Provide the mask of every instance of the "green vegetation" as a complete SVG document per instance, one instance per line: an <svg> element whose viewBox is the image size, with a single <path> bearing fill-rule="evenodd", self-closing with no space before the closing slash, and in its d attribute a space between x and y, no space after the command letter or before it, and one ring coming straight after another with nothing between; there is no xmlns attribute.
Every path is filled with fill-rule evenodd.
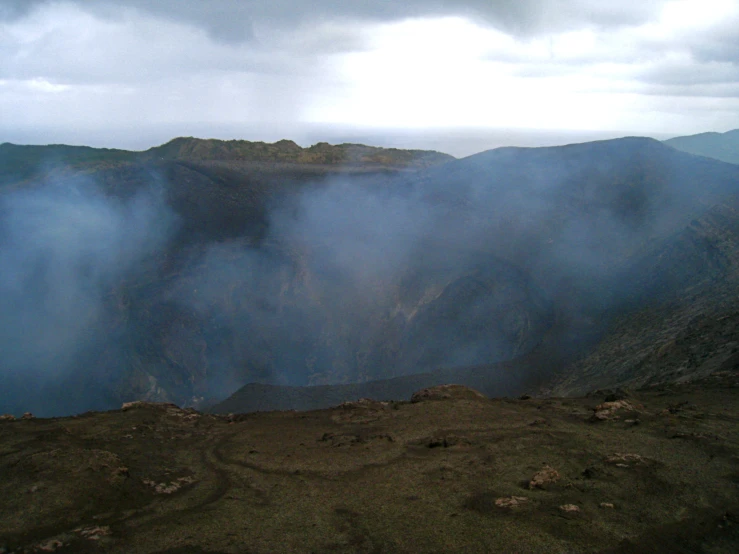
<svg viewBox="0 0 739 554"><path fill-rule="evenodd" d="M455 159L449 155L433 151L413 150L374 147L357 144L332 145L323 142L304 149L291 140L282 140L275 143L255 142L243 140L222 140L181 137L142 152L82 146L54 145L18 145L6 143L0 145L0 185L26 180L60 167L72 167L76 169L94 168L98 169L123 163L172 160L238 162L276 162L302 164L364 166L373 168L418 169L443 163Z"/></svg>
<svg viewBox="0 0 739 554"><path fill-rule="evenodd" d="M26 180L61 166L70 166L81 169L87 166L94 166L109 165L135 161L139 154L131 151L101 148L94 148L85 146L51 145L38 146L32 145L17 145L3 142L0 146L0 185Z"/></svg>
<svg viewBox="0 0 739 554"><path fill-rule="evenodd" d="M185 159L195 161L215 160L220 161L250 161L332 165L338 164L409 168L422 168L452 160L452 156L433 151L413 150L374 147L357 144L331 145L323 141L307 148L302 148L291 140L282 140L275 143L253 142L242 140L231 140L199 139L191 137L181 137L142 153L145 159Z"/></svg>

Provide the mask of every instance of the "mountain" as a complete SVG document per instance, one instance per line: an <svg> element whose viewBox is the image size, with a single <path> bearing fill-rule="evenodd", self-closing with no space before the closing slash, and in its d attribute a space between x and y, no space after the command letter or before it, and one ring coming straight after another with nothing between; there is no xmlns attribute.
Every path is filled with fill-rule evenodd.
<svg viewBox="0 0 739 554"><path fill-rule="evenodd" d="M37 165L0 189L0 411L53 418L0 416L0 553L64 551L168 553L201 552L553 552L736 552L739 541L736 428L739 415L739 166L680 151L652 139L631 138L547 148L503 148L413 171L385 166L274 161L197 158L96 160L89 150L72 151L90 162Z"/></svg>
<svg viewBox="0 0 739 554"><path fill-rule="evenodd" d="M37 146L33 145L19 145L3 142L0 146L0 186L10 184L28 179L41 174L46 171L63 166L73 166L80 167L102 164L111 164L136 161L137 153L124 150L62 145Z"/></svg>
<svg viewBox="0 0 739 554"><path fill-rule="evenodd" d="M540 149L505 148L480 154L418 175L426 195L445 205L453 205L455 216L465 223L453 232L462 234L450 249L472 249L476 258L486 255L511 262L520 274L505 282L514 287L532 278L529 285L551 308L544 320L521 314L524 321L542 323L540 330L529 326L521 336L533 346L496 359L507 362L482 365L473 370L458 366L453 370L355 385L314 389L269 389L251 384L213 410L266 409L293 407L326 407L331 400L351 400L365 396L383 399L403 398L410 387L451 381L471 385L488 394L516 394L539 387L548 394L583 394L595 388L642 385L705 375L724 364L735 345L730 338L715 342L717 335L732 337L732 310L739 310L732 293L736 286L738 213L734 204L739 178L735 166L687 155L649 139L628 139ZM703 343L702 363L674 364L687 345L660 364L644 364L649 356L685 334ZM462 336L444 331L441 340L433 333L449 327L442 314L422 334L448 352L452 343L475 342L468 330L471 311L465 307L454 321ZM711 320L718 311L722 322L709 337L689 333L688 321ZM509 306L499 312L485 308L490 321L480 324L489 340L495 338L493 322L512 314ZM495 357L481 353L473 362L496 362ZM442 294L430 306L443 306ZM438 358L424 367L446 364ZM480 299L480 293L469 290L469 298ZM464 279L447 285L453 291ZM466 306L459 298L451 304ZM433 346L426 346L424 352L433 353ZM504 233L505 241L493 240ZM473 227L473 236L463 236ZM533 306L531 297L523 305ZM496 269L498 277L507 272Z"/></svg>
<svg viewBox="0 0 739 554"><path fill-rule="evenodd" d="M327 143L320 143L304 149L292 141L282 140L273 144L240 140L199 139L191 137L181 137L145 151L132 151L82 146L54 145L39 146L31 145L0 144L0 186L38 176L53 168L72 167L83 171L128 162L143 162L170 160L213 161L238 163L253 162L312 164L316 165L403 168L417 169L453 160L452 156L434 151L412 150L374 147L357 144L331 145Z"/></svg>
<svg viewBox="0 0 739 554"><path fill-rule="evenodd" d="M556 378L545 390L545 394L580 394L594 389L612 387L633 388L670 382L682 382L707 376L715 372L730 370L739 365L737 334L739 330L739 302L735 299L739 282L739 196L733 195L716 205L634 263L625 277L641 289L642 293L631 309L613 317L610 328L591 353Z"/></svg>
<svg viewBox="0 0 739 554"><path fill-rule="evenodd" d="M304 149L291 140L282 140L272 144L261 142L253 142L242 140L206 140L189 137L180 137L160 146L152 148L143 153L143 159L164 159L198 161L204 160L266 162L283 162L303 164L337 165L403 168L422 168L454 160L452 156L434 151L408 150L367 146L359 144L348 144L332 145L322 142Z"/></svg>
<svg viewBox="0 0 739 554"><path fill-rule="evenodd" d="M680 152L653 139L631 138L546 148L503 148L411 172L379 166L338 166L285 162L167 159L101 165L81 171L50 172L8 190L2 198L2 264L10 269L0 281L0 327L7 385L0 400L4 410L52 415L115 407L125 401L143 399L198 406L212 405L252 382L228 403L228 411L290 407L289 398L309 398L292 406L317 407L370 394L388 399L405 397L415 388L460 379L490 395L515 394L563 385L562 394L629 382L628 373L645 371L652 383L672 379L667 363L654 370L632 369L648 357L644 348L618 362L618 337L628 333L651 344L661 344L663 314L686 296L683 311L690 318L733 309L732 297L710 283L729 283L735 269L734 214L731 201L739 183L738 166ZM687 331L683 316L676 317L670 340ZM692 364L683 376L707 370ZM631 370L611 371L612 363ZM597 380L582 378L598 370Z"/></svg>
<svg viewBox="0 0 739 554"><path fill-rule="evenodd" d="M665 143L677 149L694 154L713 158L730 163L739 163L739 129L735 129L724 133L709 132L689 136L677 137L666 140Z"/></svg>

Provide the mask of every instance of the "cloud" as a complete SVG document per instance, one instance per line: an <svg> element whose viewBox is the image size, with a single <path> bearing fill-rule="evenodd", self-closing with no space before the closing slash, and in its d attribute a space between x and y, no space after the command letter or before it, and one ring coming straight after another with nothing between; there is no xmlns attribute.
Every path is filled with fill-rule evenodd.
<svg viewBox="0 0 739 554"><path fill-rule="evenodd" d="M253 38L260 26L274 27L293 26L309 21L314 22L329 19L341 19L383 22L418 17L469 16L511 33L526 35L576 28L586 25L609 27L639 24L654 18L665 0L648 0L605 3L598 0L573 0L564 4L557 0L427 0L407 0L403 2L389 2L385 0L369 0L350 2L343 0L261 0L253 2L234 0L121 0L90 3L75 0L80 6L111 16L122 13L121 8L131 8L154 15L159 18L186 23L204 29L213 37L226 42L241 41ZM44 4L52 4L54 0L8 0L0 14L8 18L17 18L31 12Z"/></svg>
<svg viewBox="0 0 739 554"><path fill-rule="evenodd" d="M81 127L156 124L322 123L395 127L463 126L589 129L659 133L702 131L707 122L684 107L685 115L644 119L639 111L660 109L658 99L701 97L727 100L714 108L725 113L736 91L739 9L732 0L663 0L623 2L533 0L513 1L452 0L392 2L380 1L187 1L37 0L28 2L5 1L0 4L0 104L6 128L45 124ZM723 127L739 126L739 115L723 119Z"/></svg>

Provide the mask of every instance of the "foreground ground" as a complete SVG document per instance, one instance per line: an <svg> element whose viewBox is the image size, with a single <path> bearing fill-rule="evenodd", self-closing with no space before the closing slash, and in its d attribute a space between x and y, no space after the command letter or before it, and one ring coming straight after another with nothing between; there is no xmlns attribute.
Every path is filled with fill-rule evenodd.
<svg viewBox="0 0 739 554"><path fill-rule="evenodd" d="M632 392L605 392L578 399L487 399L463 387L439 387L414 395L414 402L392 403L362 401L313 412L277 412L230 416L206 415L168 405L135 404L123 410L58 419L33 419L0 422L0 553L21 552L217 553L332 552L400 553L407 552L739 552L739 376L734 371L718 373L700 382Z"/></svg>

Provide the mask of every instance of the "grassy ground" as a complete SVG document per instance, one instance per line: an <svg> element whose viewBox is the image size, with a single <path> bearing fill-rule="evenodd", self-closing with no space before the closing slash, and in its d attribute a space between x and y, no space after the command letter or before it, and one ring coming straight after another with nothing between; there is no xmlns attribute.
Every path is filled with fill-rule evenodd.
<svg viewBox="0 0 739 554"><path fill-rule="evenodd" d="M140 405L124 410L57 419L34 419L0 423L0 552L99 552L140 553L409 552L737 552L739 544L739 375L726 371L699 382L608 396L607 392L577 399L486 399L461 388L440 389L417 402L385 403L366 401L313 412L276 412L229 416L205 415L166 405ZM531 489L530 480L544 468L552 481Z"/></svg>

